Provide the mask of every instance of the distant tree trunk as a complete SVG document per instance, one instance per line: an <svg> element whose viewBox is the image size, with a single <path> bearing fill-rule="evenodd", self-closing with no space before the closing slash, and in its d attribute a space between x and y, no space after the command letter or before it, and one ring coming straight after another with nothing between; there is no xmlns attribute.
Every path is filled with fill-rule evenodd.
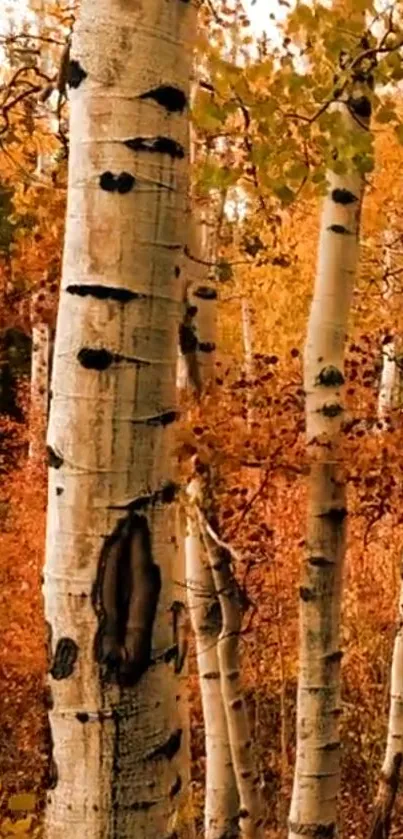
<svg viewBox="0 0 403 839"><path fill-rule="evenodd" d="M206 761L205 814L204 839L231 839L238 835L238 794L232 762L229 741L227 721L222 697L217 646L222 626L221 608L217 596L210 567L201 538L200 529L197 517L188 512L187 519L186 554L186 573L188 602L195 641L204 722ZM197 491L198 481L197 479L188 486L188 494L191 499Z"/></svg>
<svg viewBox="0 0 403 839"><path fill-rule="evenodd" d="M392 339L388 335L384 337L382 344L382 366L378 399L378 417L382 424L383 424L389 415L391 410L394 406L396 393L398 387L399 371L397 363L398 343L396 336ZM392 262L391 247L393 240L393 228L385 232L384 246L384 252L385 256L383 265L386 276L385 299L389 299L393 290L393 281L391 277Z"/></svg>
<svg viewBox="0 0 403 839"><path fill-rule="evenodd" d="M403 567L399 606L399 616L393 651L390 696L390 704L386 753L382 767L378 790L375 802L374 813L368 839L388 839L390 832L394 805L399 784L400 775L403 756Z"/></svg>
<svg viewBox="0 0 403 839"><path fill-rule="evenodd" d="M45 323L32 324L31 386L30 391L30 432L29 457L31 464L38 464L43 461L45 451L49 397L49 371L50 347L49 326Z"/></svg>
<svg viewBox="0 0 403 839"><path fill-rule="evenodd" d="M239 830L241 839L260 839L263 835L262 807L259 787L260 781L253 754L251 737L246 705L243 697L240 672L239 640L243 615L241 594L233 571L230 551L219 539L209 520L210 516L215 524L215 517L203 510L207 505L204 499L209 497L209 479L205 480L199 479L191 489L194 507L198 512L199 528L203 539L210 565L212 576L220 607L222 623L217 645L221 689L227 723L232 761L238 790L240 804L239 813Z"/></svg>
<svg viewBox="0 0 403 839"><path fill-rule="evenodd" d="M177 579L176 492L171 426L176 416L176 354L182 292L179 263L186 233L187 113L196 4L173 0L120 0L82 0L73 40L69 72L71 119L67 221L61 296L56 334L48 444L50 470L45 584L45 608L49 634L50 717L53 756L50 768L45 830L47 839L167 839L179 834L178 809L187 791L187 722L178 629L183 606L176 593L184 590L184 578Z"/></svg>
<svg viewBox="0 0 403 839"><path fill-rule="evenodd" d="M336 835L336 808L340 777L340 747L338 725L340 714L340 613L346 529L346 486L340 448L341 439L340 430L343 416L344 348L350 306L359 253L359 230L364 181L359 172L339 176L329 172L329 192L323 207L317 275L309 322L305 354L306 428L308 452L311 464L308 488L308 512L307 555L304 563L300 591L300 656L297 709L297 752L289 826L289 839L301 839L301 835L331 837ZM361 68L357 66L348 101L337 106L343 114L347 131L367 131L371 106Z"/></svg>
<svg viewBox="0 0 403 839"><path fill-rule="evenodd" d="M205 735L206 771L204 821L204 839L234 839L238 834L238 795L231 757L226 719L221 690L217 646L222 623L221 612L208 560L203 547L197 518L188 507L186 514L186 536L185 540L187 601L195 641ZM205 218L193 201L190 211L190 234L185 265L186 281L186 295L184 317L180 328L181 370L179 388L190 388L198 400L213 376L216 341L216 315L217 293L211 280L208 262L215 260L216 256L212 243L214 232L206 223ZM195 478L188 487L188 496L192 497L194 484L199 482Z"/></svg>

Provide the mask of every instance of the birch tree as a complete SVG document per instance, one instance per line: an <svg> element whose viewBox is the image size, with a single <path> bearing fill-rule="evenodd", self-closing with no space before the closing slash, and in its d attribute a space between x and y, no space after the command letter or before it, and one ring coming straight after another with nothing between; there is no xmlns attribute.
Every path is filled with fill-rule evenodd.
<svg viewBox="0 0 403 839"><path fill-rule="evenodd" d="M204 725L206 768L204 818L204 839L230 839L237 836L238 796L230 750L227 724L221 689L217 645L222 623L221 611L209 563L202 542L197 518L187 506L185 547L187 600L195 642ZM180 346L183 363L179 387L191 389L197 401L211 383L215 357L217 292L209 276L211 265L216 258L214 218L210 212L210 224L205 212L199 208L193 194L190 209L190 234L185 265L186 275L186 293L184 317L180 329ZM192 497L194 488L199 484L195 477L188 487L188 497ZM191 145L194 155L195 143L194 138Z"/></svg>
<svg viewBox="0 0 403 839"><path fill-rule="evenodd" d="M394 805L399 784L403 754L403 582L400 591L398 624L394 643L391 674L390 703L386 750L381 772L375 804L374 812L369 834L370 839L387 839L390 833Z"/></svg>
<svg viewBox="0 0 403 839"><path fill-rule="evenodd" d="M186 789L187 740L186 715L177 632L182 586L175 532L175 486L171 445L172 427L176 414L175 384L177 335L182 294L179 259L184 242L187 174L187 113L195 5L184 0L98 0L83 0L73 38L68 74L71 110L68 201L61 296L56 335L48 445L50 471L45 583L45 606L49 638L50 718L52 749L45 833L50 839L75 839L78 831L95 839L174 837L178 828L178 804Z"/></svg>
<svg viewBox="0 0 403 839"><path fill-rule="evenodd" d="M303 568L300 592L300 657L297 708L297 753L289 825L289 838L296 839L302 835L332 837L336 832L336 808L340 777L340 747L338 725L340 714L340 613L347 516L346 489L340 446L344 407L343 384L344 347L351 301L359 254L359 225L365 179L360 171L350 166L345 175L328 172L328 193L323 206L317 272L305 346L304 375L306 398L306 435L310 466L308 497L307 553ZM345 63L345 69L352 68L350 86L336 107L341 116L346 141L353 144L358 132L368 131L371 109L369 90L371 83L370 69L351 55Z"/></svg>

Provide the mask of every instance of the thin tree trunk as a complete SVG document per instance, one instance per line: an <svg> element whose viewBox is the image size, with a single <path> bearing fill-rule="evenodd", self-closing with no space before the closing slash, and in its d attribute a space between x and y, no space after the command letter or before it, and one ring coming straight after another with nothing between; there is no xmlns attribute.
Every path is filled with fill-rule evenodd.
<svg viewBox="0 0 403 839"><path fill-rule="evenodd" d="M222 627L222 616L210 568L202 542L198 519L188 511L187 518L186 555L186 569L188 602L196 646L197 664L199 676L205 735L206 771L204 839L229 839L238 835L238 796L230 750L227 722L221 690L220 671L217 649L218 641ZM191 483L188 488L189 498L193 497L198 481Z"/></svg>
<svg viewBox="0 0 403 839"><path fill-rule="evenodd" d="M401 767L403 756L403 568L402 570L402 583L400 592L399 611L399 617L393 652L390 695L390 705L386 751L376 798L373 818L369 834L369 839L388 839L390 832L394 805L399 784Z"/></svg>
<svg viewBox="0 0 403 839"><path fill-rule="evenodd" d="M360 215L364 184L358 171L342 177L329 172L329 192L324 204L320 237L318 268L309 322L305 354L305 372L307 443L311 464L308 491L307 555L303 567L300 595L300 658L297 709L297 752L289 826L289 839L300 839L301 835L330 839L336 834L336 811L340 777L340 748L338 724L340 713L340 613L346 530L346 487L340 450L341 436L340 432L344 409L343 394L344 347L354 280L358 264ZM370 101L358 67L349 102L340 106L347 130L357 129L358 121L364 132L369 125Z"/></svg>
<svg viewBox="0 0 403 839"><path fill-rule="evenodd" d="M191 61L191 41L195 28L195 6L178 0L138 0L132 3L103 0L83 0L74 36L69 71L71 118L67 226L52 383L53 394L48 439L50 471L45 587L45 605L51 643L50 684L54 701L50 715L53 749L45 834L50 839L76 839L78 834L96 839L161 839L179 834L178 808L186 789L186 712L175 628L182 605L177 600L177 557L175 488L171 442L176 409L176 350L182 291L178 263L185 233L187 170L187 109Z"/></svg>
<svg viewBox="0 0 403 839"><path fill-rule="evenodd" d="M49 397L49 371L50 349L49 326L45 323L32 324L31 384L30 389L30 430L29 459L32 464L37 464L44 460L45 451Z"/></svg>
<svg viewBox="0 0 403 839"><path fill-rule="evenodd" d="M188 507L186 514L186 536L185 540L187 601L195 641L205 735L206 772L204 822L204 839L230 839L237 836L238 796L229 743L227 724L221 691L217 646L222 623L221 612L210 568L201 540L197 518ZM198 399L210 382L214 369L216 333L216 309L217 293L209 277L209 267L205 263L216 259L215 249L211 247L211 230L193 201L190 211L191 217L187 259L185 265L187 287L184 318L180 330L181 358L179 387L190 387ZM193 481L187 489L190 497L193 491ZM190 147L194 150L194 140Z"/></svg>
<svg viewBox="0 0 403 839"><path fill-rule="evenodd" d="M253 754L251 737L246 705L243 695L240 674L239 642L242 620L242 606L239 588L233 572L230 551L219 539L202 511L203 499L206 495L206 486L201 493L202 481L198 480L193 487L193 502L198 514L199 527L202 535L210 565L211 571L221 610L222 624L217 646L222 695L228 728L230 748L240 801L239 818L240 839L262 839L263 831L262 805L260 795L260 781Z"/></svg>
<svg viewBox="0 0 403 839"><path fill-rule="evenodd" d="M382 346L382 367L378 399L378 417L383 426L389 415L394 402L395 393L398 382L397 351L397 343L396 338L389 340L389 336L385 336ZM386 232L384 241L385 247L384 269L386 274L385 300L389 300L393 291L391 275L392 261L391 246L393 239L393 229Z"/></svg>

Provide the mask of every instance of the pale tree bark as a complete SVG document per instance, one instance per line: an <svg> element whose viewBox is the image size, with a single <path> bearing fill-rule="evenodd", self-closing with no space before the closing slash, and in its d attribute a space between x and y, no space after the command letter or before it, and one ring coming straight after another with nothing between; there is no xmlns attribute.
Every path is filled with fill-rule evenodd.
<svg viewBox="0 0 403 839"><path fill-rule="evenodd" d="M211 572L221 611L221 625L217 649L221 688L229 737L229 744L239 797L239 834L242 839L262 839L263 833L262 805L260 791L260 780L253 754L252 743L246 705L243 695L240 673L239 639L241 630L243 610L242 597L233 570L230 550L219 538L209 519L216 519L210 513L205 514L206 500L211 492L208 468L202 468L202 477L195 479L189 489L189 495L203 540L210 566Z"/></svg>
<svg viewBox="0 0 403 839"><path fill-rule="evenodd" d="M391 675L390 704L386 751L381 773L369 835L369 839L388 839L391 827L394 806L399 784L403 754L403 567L402 570L402 581L400 593L398 624L394 644Z"/></svg>
<svg viewBox="0 0 403 839"><path fill-rule="evenodd" d="M53 750L45 829L48 839L76 839L78 833L97 839L161 839L180 835L179 805L187 790L187 722L177 621L183 607L176 594L184 589L184 579L178 579L174 461L171 445L172 425L176 415L176 352L182 293L178 262L185 236L187 169L187 111L191 62L191 41L196 25L194 4L180 0L97 0L83 0L73 39L69 76L71 115L68 200L62 286L56 338L48 444L50 469L45 584L45 606L50 642L51 731Z"/></svg>
<svg viewBox="0 0 403 839"><path fill-rule="evenodd" d="M29 459L32 465L43 462L45 451L48 411L49 397L49 372L50 344L49 325L44 322L37 322L33 317L32 322L32 344L31 367L30 398L30 430Z"/></svg>
<svg viewBox="0 0 403 839"><path fill-rule="evenodd" d="M386 750L381 772L369 834L369 839L388 839L391 828L394 805L399 785L403 755L403 567L402 565L399 605L399 613L393 651L391 673L390 702ZM398 341L396 335L393 340L383 345L383 364L378 402L378 416L384 425L392 409L398 406L398 389L400 374L397 362ZM385 235L385 258L384 265L386 272L391 271L391 247L393 240L393 231L388 231ZM388 298L392 292L391 279L387 278L389 285L386 290Z"/></svg>
<svg viewBox="0 0 403 839"><path fill-rule="evenodd" d="M399 372L397 362L398 342L395 336L391 341L388 336L385 336L382 346L382 366L378 399L378 417L383 426L389 415L395 401L396 390L398 386ZM384 249L384 269L386 276L385 299L388 300L393 292L392 265L392 255L391 251L394 233L393 228L385 232Z"/></svg>
<svg viewBox="0 0 403 839"><path fill-rule="evenodd" d="M307 555L303 567L300 595L300 657L297 708L297 753L289 825L289 839L300 839L301 835L331 839L336 834L337 800L340 778L340 748L338 724L340 713L340 613L346 530L346 487L340 450L342 421L344 409L343 384L344 349L351 300L359 253L359 230L364 181L360 173L354 171L344 177L329 173L329 191L324 203L320 236L318 266L305 351L306 431L308 455L311 461L308 494ZM368 89L358 68L348 101L337 106L343 115L347 131L367 130L371 111Z"/></svg>
<svg viewBox="0 0 403 839"><path fill-rule="evenodd" d="M205 735L206 773L204 825L204 839L231 839L238 835L238 796L231 755L226 717L221 689L220 674L217 646L222 626L222 615L206 553L201 541L200 527L196 516L188 510L187 514L186 557L186 578L188 602L195 640L198 672L199 676ZM188 499L192 499L200 483L196 479L188 485Z"/></svg>
<svg viewBox="0 0 403 839"><path fill-rule="evenodd" d="M238 808L238 796L231 756L226 718L221 690L217 644L222 625L221 612L208 560L202 544L197 518L187 504L185 546L187 599L192 629L194 634L204 726L206 765L204 822L204 839L230 839L237 836ZM216 341L216 312L217 292L210 278L210 263L216 260L216 252L213 246L214 228L206 223L205 216L196 205L194 197L190 209L190 234L185 265L186 277L186 296L184 317L180 328L181 372L179 387L191 389L198 400L213 376ZM194 481L188 486L188 496L192 497ZM191 146L194 153L194 137Z"/></svg>

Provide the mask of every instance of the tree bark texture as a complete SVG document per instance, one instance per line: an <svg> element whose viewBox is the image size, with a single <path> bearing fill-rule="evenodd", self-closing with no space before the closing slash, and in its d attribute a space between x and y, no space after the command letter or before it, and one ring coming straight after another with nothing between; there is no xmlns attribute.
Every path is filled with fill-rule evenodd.
<svg viewBox="0 0 403 839"><path fill-rule="evenodd" d="M186 789L188 732L177 630L183 604L184 572L180 569L176 533L176 491L171 440L176 411L176 368L177 338L183 293L179 262L186 233L187 119L195 14L195 3L182 0L97 0L83 0L73 38L68 75L71 118L68 202L61 297L57 325L48 444L50 472L46 562L44 589L49 638L50 724L53 747L45 835L51 839L76 839L78 833L97 839L163 839L179 835L178 808Z"/></svg>
<svg viewBox="0 0 403 839"><path fill-rule="evenodd" d="M328 174L329 190L323 206L317 273L305 349L306 433L310 470L308 489L307 553L303 567L300 591L300 655L297 712L297 753L289 825L289 839L298 839L302 836L318 839L331 839L336 833L336 811L340 777L340 747L338 725L340 714L340 613L347 516L346 489L340 446L344 403L344 350L350 306L359 253L359 230L364 181L358 170L346 175ZM341 110L347 131L367 130L370 116L368 85L357 66L348 99L336 106Z"/></svg>

